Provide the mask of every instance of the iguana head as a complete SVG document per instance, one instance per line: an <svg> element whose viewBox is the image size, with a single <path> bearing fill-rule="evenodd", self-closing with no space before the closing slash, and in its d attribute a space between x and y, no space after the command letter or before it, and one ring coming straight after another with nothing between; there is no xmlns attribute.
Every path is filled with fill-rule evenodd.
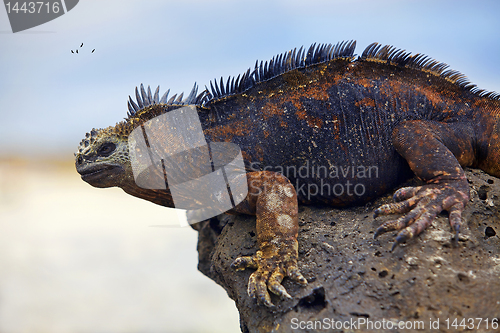
<svg viewBox="0 0 500 333"><path fill-rule="evenodd" d="M81 142L78 151L75 155L76 159L76 168L82 179L91 185L97 187L110 187L122 185L130 180L128 176L131 171L128 148L128 136L131 126L126 122L119 122L116 126L103 129L92 129Z"/></svg>
<svg viewBox="0 0 500 333"><path fill-rule="evenodd" d="M205 93L198 95L196 83L188 98L182 100L183 94L179 96L175 95L167 101L169 90L159 99L159 86L152 96L149 86L147 92L141 83L140 92L136 89L136 103L129 97L128 106L129 110L127 118L113 126L102 129L92 129L81 142L78 150L75 154L75 163L77 171L83 180L95 187L119 187L131 194L158 203L157 200L153 200L148 196L153 196L155 191L140 189L135 183L129 153L129 136L135 128L155 117L176 108L190 104L199 104Z"/></svg>

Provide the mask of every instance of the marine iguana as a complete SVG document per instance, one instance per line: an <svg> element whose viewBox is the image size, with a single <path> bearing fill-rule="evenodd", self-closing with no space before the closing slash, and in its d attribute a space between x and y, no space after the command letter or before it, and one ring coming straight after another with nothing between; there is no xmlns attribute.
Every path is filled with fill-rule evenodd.
<svg viewBox="0 0 500 333"><path fill-rule="evenodd" d="M399 231L393 247L421 233L441 211L448 211L450 224L457 237L460 229L462 212L469 199L469 187L462 167L479 168L492 175L500 178L500 94L479 89L458 72L448 69L447 65L425 56L374 43L368 46L359 57L354 56L355 41L315 45L307 49L292 50L265 62L257 62L254 68L235 78L210 82L210 88L198 94L196 85L185 100L182 94L168 99L168 91L159 99L159 86L153 95L150 88L136 88L136 102L129 97L127 118L113 126L88 132L76 154L76 168L83 180L96 187L120 187L127 193L163 206L174 207L170 190L149 190L138 187L134 181L129 156L128 137L134 128L157 116L186 105L196 107L207 142L233 142L241 148L247 169L248 196L229 213L256 214L258 250L254 256L236 258L232 265L236 269L252 268L257 270L249 278L248 294L267 306L272 307L269 291L282 297L291 297L281 283L286 276L303 285L308 283L297 267L298 204L321 204L344 206L365 203L400 185L413 175L423 182L420 186L401 188L394 193L395 203L385 204L375 210L374 215L404 214L398 218L384 223L376 230L375 237L388 231Z"/></svg>

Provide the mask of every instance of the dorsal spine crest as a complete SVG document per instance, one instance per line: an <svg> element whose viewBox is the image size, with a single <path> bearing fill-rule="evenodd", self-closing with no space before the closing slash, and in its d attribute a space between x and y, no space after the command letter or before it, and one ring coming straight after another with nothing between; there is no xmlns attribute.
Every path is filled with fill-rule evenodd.
<svg viewBox="0 0 500 333"><path fill-rule="evenodd" d="M457 71L449 69L449 65L438 61L427 56L419 53L413 55L409 52L394 47L390 45L383 46L378 43L371 43L364 51L357 61L365 61L381 63L401 67L414 69L426 72L442 78L452 83L457 85L463 89L479 96L499 100L500 94L495 92L489 92L485 90L477 88L477 86L469 81L465 75Z"/></svg>
<svg viewBox="0 0 500 333"><path fill-rule="evenodd" d="M170 90L166 91L160 99L159 94L159 85L153 95L149 86L146 91L142 83L135 91L136 102L129 96L127 119L129 123L135 118L139 118L148 106L157 105L171 106L193 104L198 106L202 109L209 109L211 104L236 94L241 94L258 84L272 79L290 71L334 60L346 60L350 62L372 62L418 70L440 77L480 97L500 100L500 94L496 92L490 92L478 88L467 79L462 73L450 69L446 63L439 62L423 54L414 54L390 45L384 45L377 43L373 43L367 46L361 55L356 60L354 54L356 41L343 41L336 44L312 44L307 50L303 47L280 54L267 61L256 61L254 68L250 68L245 72L235 77L229 76L225 81L223 77L218 80L213 80L199 95L196 83L188 96L183 100L183 92L179 96L175 95L167 100Z"/></svg>

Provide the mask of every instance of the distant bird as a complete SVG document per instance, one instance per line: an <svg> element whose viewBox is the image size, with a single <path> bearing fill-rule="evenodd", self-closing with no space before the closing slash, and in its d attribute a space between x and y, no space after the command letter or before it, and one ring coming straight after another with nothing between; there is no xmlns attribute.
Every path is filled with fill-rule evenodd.
<svg viewBox="0 0 500 333"><path fill-rule="evenodd" d="M83 43L82 43L80 47L83 47Z"/></svg>
<svg viewBox="0 0 500 333"><path fill-rule="evenodd" d="M76 50L76 53L78 53L78 50Z"/></svg>
<svg viewBox="0 0 500 333"><path fill-rule="evenodd" d="M71 49L71 53L74 53L73 49L72 51Z"/></svg>
<svg viewBox="0 0 500 333"><path fill-rule="evenodd" d="M93 48L92 53L94 53L95 49L94 50Z"/></svg>

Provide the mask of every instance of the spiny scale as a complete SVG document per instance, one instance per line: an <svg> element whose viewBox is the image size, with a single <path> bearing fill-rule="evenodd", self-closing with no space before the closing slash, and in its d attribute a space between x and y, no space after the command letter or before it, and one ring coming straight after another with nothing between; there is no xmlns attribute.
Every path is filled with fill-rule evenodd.
<svg viewBox="0 0 500 333"><path fill-rule="evenodd" d="M257 61L253 70L249 68L246 72L235 77L229 76L226 81L221 76L220 81L216 80L210 81L210 90L207 86L204 91L197 95L198 88L196 83L186 99L182 100L183 94L174 96L168 99L169 90L159 99L159 86L156 90L153 97L149 86L147 92L141 83L140 90L135 89L136 103L129 96L128 107L128 114L129 118L135 115L139 110L154 104L162 104L171 105L176 104L183 105L188 104L207 105L223 98L246 91L257 84L271 79L289 71L337 59L347 59L351 61L372 61L429 72L441 77L479 96L494 99L500 99L500 93L487 91L476 87L460 72L449 69L447 64L439 62L425 55L419 53L413 55L409 52L390 45L383 46L378 43L373 43L367 46L360 57L354 60L356 41L345 41L334 44L312 44L306 51L303 47L280 54L267 61Z"/></svg>
<svg viewBox="0 0 500 333"><path fill-rule="evenodd" d="M253 71L248 70L242 75L240 80L240 74L236 79L229 77L225 85L222 76L219 83L215 80L210 82L209 98L203 102L207 103L212 100L219 99L242 92L261 82L266 81L289 71L340 58L353 58L356 41L344 41L338 43L334 46L331 44L312 44L305 53L302 46L298 51L294 49L276 56L269 61L257 61Z"/></svg>
<svg viewBox="0 0 500 333"><path fill-rule="evenodd" d="M140 110L151 105L158 104L162 104L171 105L176 104L180 105L193 104L198 104L200 99L206 94L204 93L199 94L201 95L197 95L198 87L196 83L195 84L187 98L183 100L183 92L177 98L177 95L172 96L167 102L167 100L170 89L165 92L163 96L159 99L159 85L156 89L154 95L152 95L150 85L147 89L147 93L142 83L140 86L140 93L138 88L135 89L136 103L129 95L128 108L128 114L127 112L129 118L133 116Z"/></svg>
<svg viewBox="0 0 500 333"><path fill-rule="evenodd" d="M450 67L445 63L440 62L425 55L418 53L413 55L409 52L387 45L383 46L378 43L371 43L364 51L358 60L385 62L392 65L430 72L456 84L462 88L480 96L495 99L500 99L500 93L492 92L477 88L477 86L469 81L465 75L455 70L447 69Z"/></svg>

